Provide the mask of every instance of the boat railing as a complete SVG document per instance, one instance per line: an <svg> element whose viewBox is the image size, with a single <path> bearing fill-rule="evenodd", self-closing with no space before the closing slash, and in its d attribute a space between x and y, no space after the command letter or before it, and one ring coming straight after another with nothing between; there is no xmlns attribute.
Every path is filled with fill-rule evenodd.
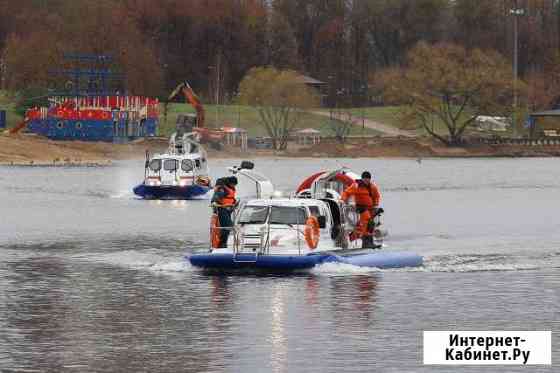
<svg viewBox="0 0 560 373"><path fill-rule="evenodd" d="M256 232L252 232L248 233L243 226L237 225L230 227L211 227L211 237L215 229L220 233L224 230L229 231L233 236L232 246L234 254L244 254L253 253L256 255L266 255L270 254L270 250L273 245L274 238L274 233L280 231L296 231L296 239L298 255L303 255L303 248L307 245L305 242L303 229L298 227L287 227L271 226L271 224L266 223Z"/></svg>
<svg viewBox="0 0 560 373"><path fill-rule="evenodd" d="M233 237L232 247L234 254L240 254L269 255L272 248L276 247L274 244L274 233L281 231L296 231L295 242L291 239L297 246L297 251L298 255L303 255L307 245L304 232L305 222L297 222L297 224L286 226L271 225L268 220L260 226L258 231L247 232L244 224L237 224L231 227L215 227L212 229L225 230L229 230ZM347 218L342 226L343 232L343 242L334 245L341 248L356 249L361 248L361 241L356 240L352 241L348 239L351 232L355 230L358 216L351 219ZM381 225L381 214L377 214L373 220L375 229ZM378 242L383 241L374 235L373 239ZM356 212L351 207L348 211Z"/></svg>
<svg viewBox="0 0 560 373"><path fill-rule="evenodd" d="M302 228L294 227L285 227L273 226L265 223L259 231L247 233L245 229L240 224L232 227L215 227L214 229L230 231L233 236L231 247L233 250L234 255L239 254L252 254L256 256L261 255L270 255L272 247L274 249L274 239L275 233L283 231L296 231L295 242L297 246L297 255L305 255L304 250L307 246L305 239L304 233ZM342 248L351 249L358 249L362 248L361 241L356 240L352 241L348 241L348 234L352 231L348 229L345 233L345 239L346 243ZM383 240L374 236L374 241L379 242Z"/></svg>
<svg viewBox="0 0 560 373"><path fill-rule="evenodd" d="M257 232L247 233L244 228L238 225L233 227L227 228L233 230L233 247L234 253L256 253L259 255L266 255L270 254L270 250L273 245L274 238L273 240L274 233L281 231L296 231L296 242L298 255L303 255L302 249L306 244L304 238L304 234L302 229L297 227L285 227L273 226L267 223Z"/></svg>

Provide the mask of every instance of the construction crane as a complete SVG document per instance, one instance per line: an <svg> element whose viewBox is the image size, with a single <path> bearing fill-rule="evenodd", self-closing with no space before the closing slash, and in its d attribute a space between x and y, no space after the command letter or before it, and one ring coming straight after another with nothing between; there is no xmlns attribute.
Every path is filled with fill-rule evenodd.
<svg viewBox="0 0 560 373"><path fill-rule="evenodd" d="M200 100L187 81L183 81L171 93L167 99L170 101L177 96L180 92L184 95L186 102L190 104L196 111L196 122L195 120L193 131L199 134L202 142L217 143L221 143L225 136L224 132L219 130L212 130L205 127L205 110Z"/></svg>

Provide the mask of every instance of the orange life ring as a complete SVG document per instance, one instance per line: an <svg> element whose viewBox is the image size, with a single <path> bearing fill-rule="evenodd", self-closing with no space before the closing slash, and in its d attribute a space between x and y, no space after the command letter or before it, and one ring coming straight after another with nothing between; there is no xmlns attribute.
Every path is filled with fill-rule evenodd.
<svg viewBox="0 0 560 373"><path fill-rule="evenodd" d="M318 220L316 216L310 216L306 221L306 225L304 229L304 235L306 242L310 249L315 249L318 245L320 233L320 228Z"/></svg>
<svg viewBox="0 0 560 373"><path fill-rule="evenodd" d="M198 176L196 179L196 184L204 186L210 186L210 179L208 177L202 176Z"/></svg>
<svg viewBox="0 0 560 373"><path fill-rule="evenodd" d="M214 248L218 248L220 244L220 234L219 219L217 214L213 214L211 217L210 224L210 229L211 247Z"/></svg>

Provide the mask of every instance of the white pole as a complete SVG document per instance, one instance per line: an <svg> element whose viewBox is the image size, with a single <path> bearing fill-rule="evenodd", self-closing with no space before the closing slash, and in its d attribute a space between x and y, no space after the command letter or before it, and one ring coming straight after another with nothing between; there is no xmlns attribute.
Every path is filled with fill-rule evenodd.
<svg viewBox="0 0 560 373"><path fill-rule="evenodd" d="M514 92L513 109L513 113L512 117L513 121L512 125L513 127L513 136L516 137L517 133L516 113L517 107L517 85L518 63L518 19L517 14L514 14L514 73L514 77L513 86Z"/></svg>
<svg viewBox="0 0 560 373"><path fill-rule="evenodd" d="M515 138L517 135L517 131L516 114L518 102L517 91L518 60L518 17L524 15L524 9L518 8L514 9L510 9L510 14L512 14L514 18L514 56L513 75L514 73L513 81L513 85L514 95L513 102L512 125L512 133Z"/></svg>

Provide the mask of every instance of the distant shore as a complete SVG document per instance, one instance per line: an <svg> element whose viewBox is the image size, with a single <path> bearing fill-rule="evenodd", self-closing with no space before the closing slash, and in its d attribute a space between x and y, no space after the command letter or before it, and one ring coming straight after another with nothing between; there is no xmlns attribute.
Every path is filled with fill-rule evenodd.
<svg viewBox="0 0 560 373"><path fill-rule="evenodd" d="M403 138L371 137L373 138L351 139L343 144L332 141L326 141L310 146L299 146L292 143L286 151L275 151L268 149L251 149L246 153L235 147L226 147L220 151L207 147L209 159L281 157L320 158L428 158L432 157L453 158L484 157L560 157L560 146L545 146L488 145L484 144L453 148L448 147L426 138L415 139ZM0 165L29 166L110 166L114 161L134 159L143 159L147 149L150 153L163 152L167 147L167 140L163 138L143 139L124 144L116 144L101 142L69 141L52 141L36 135L25 134L14 136L0 135Z"/></svg>

